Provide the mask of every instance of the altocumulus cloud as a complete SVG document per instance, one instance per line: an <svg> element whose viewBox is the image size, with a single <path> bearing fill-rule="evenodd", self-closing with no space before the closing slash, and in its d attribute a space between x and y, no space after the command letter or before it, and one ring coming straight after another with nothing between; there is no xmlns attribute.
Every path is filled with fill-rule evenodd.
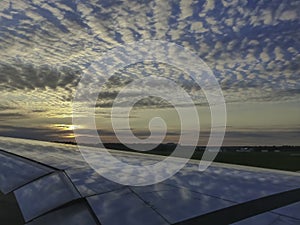
<svg viewBox="0 0 300 225"><path fill-rule="evenodd" d="M69 1L57 0L53 1L19 0L14 1L2 0L0 4L0 93L9 100L20 95L35 96L40 93L38 101L55 102L62 105L70 101L81 75L95 58L119 44L148 39L165 40L179 44L194 52L211 67L224 91L227 102L294 100L299 98L299 75L300 23L299 19L300 1L290 1L274 2L267 1L253 2L249 0L235 1L184 1L92 1ZM199 88L178 69L158 63L156 64L137 64L118 72L119 80L110 81L99 105L108 106L122 86L131 80L154 73L165 76L180 83L201 104ZM1 99L0 105L5 105Z"/></svg>

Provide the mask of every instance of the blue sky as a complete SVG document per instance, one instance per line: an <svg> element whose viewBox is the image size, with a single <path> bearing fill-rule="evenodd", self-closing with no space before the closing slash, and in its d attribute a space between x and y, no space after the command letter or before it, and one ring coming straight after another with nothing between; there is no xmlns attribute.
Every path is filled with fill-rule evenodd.
<svg viewBox="0 0 300 225"><path fill-rule="evenodd" d="M116 46L140 40L162 40L176 43L197 54L213 71L223 91L228 110L228 125L224 144L299 144L300 106L299 96L300 92L300 53L300 2L291 0L283 1L256 1L244 0L196 1L192 0L164 1L160 0L152 1L40 1L35 0L25 1L13 1L1 0L0 5L0 68L0 135L23 136L31 138L54 140L71 138L72 99L80 78L94 59ZM137 64L118 72L115 78L100 96L98 108L98 129L104 131L106 140L113 140L108 116L110 108L116 94L125 84L138 77L142 77L146 74L160 74L181 84L199 106L199 114L203 121L204 137L209 129L209 114L202 104L201 92L195 88L190 80L183 79L182 71L159 63ZM147 129L143 122L147 113L140 107L134 113L132 122L137 135L143 136ZM170 130L170 140L177 140L178 122L169 120ZM162 108L153 99L154 112L171 115L175 113Z"/></svg>

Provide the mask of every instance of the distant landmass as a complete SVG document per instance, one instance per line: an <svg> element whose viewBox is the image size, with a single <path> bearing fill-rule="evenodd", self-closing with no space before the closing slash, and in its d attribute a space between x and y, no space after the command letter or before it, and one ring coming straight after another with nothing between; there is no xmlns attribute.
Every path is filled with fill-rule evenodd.
<svg viewBox="0 0 300 225"><path fill-rule="evenodd" d="M219 152L214 161L217 162L234 164L258 167L291 171L300 171L300 146L282 145L284 146L222 146ZM149 149L153 145L153 150L148 151L144 151L141 153L168 156L174 151L178 144L172 143L166 143L168 144L150 145L136 145L140 149L144 147ZM109 149L116 150L128 151L133 152L139 152L132 149L121 143L104 143L104 146ZM197 146L193 155L192 159L200 160L202 157L206 146ZM76 143L72 142L58 142L60 143L76 145ZM182 146L184 151L185 148L189 148L192 146ZM130 144L134 147L134 145Z"/></svg>

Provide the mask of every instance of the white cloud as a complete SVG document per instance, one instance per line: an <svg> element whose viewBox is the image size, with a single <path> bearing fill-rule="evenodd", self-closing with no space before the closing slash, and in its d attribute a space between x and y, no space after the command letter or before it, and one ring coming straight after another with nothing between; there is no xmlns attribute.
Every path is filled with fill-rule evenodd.
<svg viewBox="0 0 300 225"><path fill-rule="evenodd" d="M206 12L214 9L215 7L215 0L207 0L205 4L203 12Z"/></svg>
<svg viewBox="0 0 300 225"><path fill-rule="evenodd" d="M275 47L274 52L276 58L274 59L279 60L284 60L284 56L281 49L279 47Z"/></svg>
<svg viewBox="0 0 300 225"><path fill-rule="evenodd" d="M200 32L200 33L208 31L208 29L204 27L202 22L198 21L200 22L193 22L191 25L191 30L195 32Z"/></svg>
<svg viewBox="0 0 300 225"><path fill-rule="evenodd" d="M260 57L263 62L267 62L270 61L270 58L267 52L267 48L264 48L262 52L260 53Z"/></svg>
<svg viewBox="0 0 300 225"><path fill-rule="evenodd" d="M226 25L231 27L231 25L232 27L234 22L233 18L226 18L224 21Z"/></svg>
<svg viewBox="0 0 300 225"><path fill-rule="evenodd" d="M299 15L297 15L297 11L295 10L290 10L282 12L282 14L280 16L280 20L282 20L286 21L299 19Z"/></svg>
<svg viewBox="0 0 300 225"><path fill-rule="evenodd" d="M156 38L159 39L164 39L167 32L169 28L168 21L170 14L171 9L170 6L169 1L163 1L157 0L155 1L154 12L154 18L155 24Z"/></svg>
<svg viewBox="0 0 300 225"><path fill-rule="evenodd" d="M181 0L180 3L180 7L181 13L180 18L181 20L191 16L193 15L193 10L192 6L193 0Z"/></svg>

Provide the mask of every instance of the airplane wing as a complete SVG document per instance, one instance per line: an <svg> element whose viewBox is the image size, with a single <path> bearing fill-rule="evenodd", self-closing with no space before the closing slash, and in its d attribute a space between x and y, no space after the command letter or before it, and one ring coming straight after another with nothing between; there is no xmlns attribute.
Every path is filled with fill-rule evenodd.
<svg viewBox="0 0 300 225"><path fill-rule="evenodd" d="M85 161L75 146L38 141L0 137L0 191L5 194L13 193L23 217L23 223L27 225L157 225L175 224L180 225L204 224L265 225L275 225L300 224L300 174L296 173L241 166L228 165L215 163L203 172L198 172L198 162L192 160L179 172L169 179L157 184L141 187L126 186L112 182L95 172ZM145 162L150 160L154 162L159 160L161 156L155 156L136 153L129 154L119 151L113 151L121 158L131 161Z"/></svg>

